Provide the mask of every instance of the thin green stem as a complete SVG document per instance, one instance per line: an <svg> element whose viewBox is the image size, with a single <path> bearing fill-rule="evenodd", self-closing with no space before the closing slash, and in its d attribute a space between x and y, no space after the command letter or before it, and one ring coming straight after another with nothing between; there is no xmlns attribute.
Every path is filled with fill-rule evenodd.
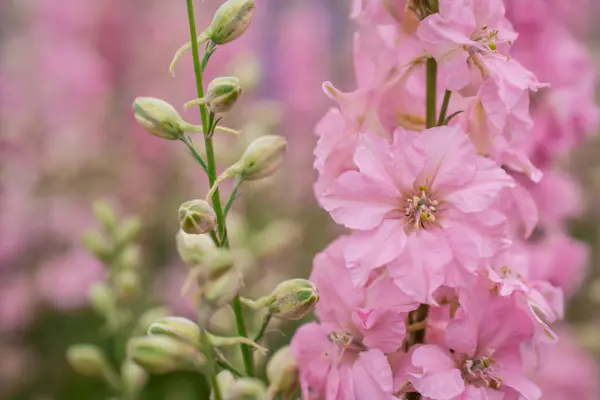
<svg viewBox="0 0 600 400"><path fill-rule="evenodd" d="M261 326L259 331L256 335L253 341L258 343L259 340L261 340L265 333L269 323L272 317L272 313L267 313L264 318Z"/></svg>
<svg viewBox="0 0 600 400"><path fill-rule="evenodd" d="M229 371L234 375L237 377L242 377L243 375L236 369L225 360L217 360L217 365L224 369Z"/></svg>
<svg viewBox="0 0 600 400"><path fill-rule="evenodd" d="M210 384L213 391L214 397L215 400L221 400L223 399L219 385L216 375L217 374L212 374L210 377Z"/></svg>
<svg viewBox="0 0 600 400"><path fill-rule="evenodd" d="M205 172L208 172L208 168L205 161L196 149L192 141L189 137L185 136L183 136L180 140L184 143L192 155L195 160L199 163Z"/></svg>
<svg viewBox="0 0 600 400"><path fill-rule="evenodd" d="M233 185L232 190L229 197L224 209L224 216L226 217L235 200L237 197L237 193L239 188L242 183L242 179L236 178L234 181Z"/></svg>
<svg viewBox="0 0 600 400"><path fill-rule="evenodd" d="M445 122L452 92L448 90L446 90L444 96L437 125L438 126L442 126Z"/></svg>
<svg viewBox="0 0 600 400"><path fill-rule="evenodd" d="M242 304L239 296L234 297L233 304L232 304L235 316L237 330L239 335L243 337L248 337L243 315ZM250 346L246 345L241 345L244 364L245 370L247 375L251 377L254 376L254 364L251 351Z"/></svg>
<svg viewBox="0 0 600 400"><path fill-rule="evenodd" d="M192 0L186 0L189 23L193 59L197 93L198 98L204 98L203 79L203 66L205 67L214 49L214 45L208 44L201 65L200 61L195 22L194 9ZM206 105L199 105L204 134L204 138L206 157L207 171L210 187L212 187L216 179L216 165L212 138L210 134L209 117L208 111ZM218 232L222 232L224 237L226 237L226 229L224 215L221 204L219 191L217 188L212 197L213 208L217 217ZM244 337L248 337L245 325L243 313L239 296L236 296L233 301L233 306L238 334ZM241 350L247 375L254 376L254 365L251 351L249 345L241 345ZM228 241L221 238L221 247L228 247Z"/></svg>
<svg viewBox="0 0 600 400"><path fill-rule="evenodd" d="M436 126L437 108L436 100L437 84L437 61L433 58L427 59L426 70L427 75L426 78L426 124L427 128L431 128Z"/></svg>

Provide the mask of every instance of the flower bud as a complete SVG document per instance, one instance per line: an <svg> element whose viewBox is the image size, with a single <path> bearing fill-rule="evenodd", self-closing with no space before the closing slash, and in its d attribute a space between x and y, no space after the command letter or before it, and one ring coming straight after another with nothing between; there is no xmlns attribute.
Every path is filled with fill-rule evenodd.
<svg viewBox="0 0 600 400"><path fill-rule="evenodd" d="M196 265L202 262L207 253L213 251L216 247L213 241L208 235L198 235L188 234L180 230L176 236L176 247L181 260L188 265Z"/></svg>
<svg viewBox="0 0 600 400"><path fill-rule="evenodd" d="M94 283L90 288L88 294L91 304L94 310L101 315L109 315L115 312L116 308L116 300L114 295L110 287L105 283Z"/></svg>
<svg viewBox="0 0 600 400"><path fill-rule="evenodd" d="M131 243L125 247L119 255L117 262L119 269L135 271L139 269L142 263L142 252L141 248L139 244Z"/></svg>
<svg viewBox="0 0 600 400"><path fill-rule="evenodd" d="M182 317L170 316L152 323L148 329L148 335L155 336L160 335L164 335L184 342L196 346L199 344L200 336L200 329L198 325L190 320Z"/></svg>
<svg viewBox="0 0 600 400"><path fill-rule="evenodd" d="M229 0L222 4L216 12L212 21L205 34L210 40L216 44L221 45L233 41L242 35L250 25L253 15L255 7L255 0Z"/></svg>
<svg viewBox="0 0 600 400"><path fill-rule="evenodd" d="M235 378L231 372L227 370L223 370L217 374L216 378L220 389L222 394L226 394L235 383ZM214 391L211 391L210 400L217 400Z"/></svg>
<svg viewBox="0 0 600 400"><path fill-rule="evenodd" d="M256 139L248 146L238 163L238 172L244 180L254 180L263 178L272 175L278 168L282 162L287 146L287 142L285 138L275 135L265 135Z"/></svg>
<svg viewBox="0 0 600 400"><path fill-rule="evenodd" d="M182 137L184 133L180 126L181 117L174 107L165 101L160 99L148 97L137 97L133 103L134 115L136 120L145 130L154 135L169 140L176 140Z"/></svg>
<svg viewBox="0 0 600 400"><path fill-rule="evenodd" d="M165 101L160 99L148 97L137 97L133 103L134 115L137 122L148 132L159 137L170 140L177 140L183 137L184 132L202 132L201 127L188 124L181 117L174 107Z"/></svg>
<svg viewBox="0 0 600 400"><path fill-rule="evenodd" d="M124 245L136 240L139 235L141 231L141 222L140 218L136 217L131 217L124 219L117 228L115 235L115 241L120 245Z"/></svg>
<svg viewBox="0 0 600 400"><path fill-rule="evenodd" d="M86 249L97 258L102 261L108 261L112 255L113 250L103 235L99 232L93 230L89 230L84 233L83 238L83 244Z"/></svg>
<svg viewBox="0 0 600 400"><path fill-rule="evenodd" d="M266 367L266 372L269 383L269 398L274 398L277 396L284 398L290 398L295 391L299 388L299 373L297 361L291 352L289 346L284 346L273 354Z"/></svg>
<svg viewBox="0 0 600 400"><path fill-rule="evenodd" d="M179 218L181 230L188 234L201 234L208 233L214 230L217 224L216 215L212 207L204 200L197 199L184 202L179 208Z"/></svg>
<svg viewBox="0 0 600 400"><path fill-rule="evenodd" d="M115 212L113 208L107 202L98 200L94 202L92 206L94 214L96 218L102 225L106 229L110 231L114 229L117 223L117 217Z"/></svg>
<svg viewBox="0 0 600 400"><path fill-rule="evenodd" d="M168 316L169 312L168 308L162 307L155 307L157 308L152 308L144 312L139 318L134 333L136 334L143 335L147 332L149 328L155 321L159 320Z"/></svg>
<svg viewBox="0 0 600 400"><path fill-rule="evenodd" d="M205 198L210 199L218 187L223 181L231 177L235 176L242 180L255 180L270 176L275 173L282 162L287 146L287 142L283 137L275 135L265 135L254 140L247 148L239 161L232 165L220 175L219 175Z"/></svg>
<svg viewBox="0 0 600 400"><path fill-rule="evenodd" d="M67 360L71 367L78 373L86 376L95 377L102 377L109 365L103 352L98 346L87 344L79 344L68 347L66 355Z"/></svg>
<svg viewBox="0 0 600 400"><path fill-rule="evenodd" d="M119 299L132 299L139 295L141 287L139 274L135 271L128 270L124 270L117 273L114 280L114 285L116 294Z"/></svg>
<svg viewBox="0 0 600 400"><path fill-rule="evenodd" d="M213 307L217 308L229 303L230 303L237 294L242 285L242 278L237 270L233 269L219 278L206 283L203 288L203 297L206 302Z"/></svg>
<svg viewBox="0 0 600 400"><path fill-rule="evenodd" d="M206 103L211 112L216 114L225 113L231 110L242 94L242 87L237 77L218 77L210 82L207 88L207 91L205 97Z"/></svg>
<svg viewBox="0 0 600 400"><path fill-rule="evenodd" d="M280 283L274 290L270 296L267 305L269 311L274 317L282 319L297 320L301 319L310 313L319 299L318 291L313 283L304 279L292 279Z"/></svg>
<svg viewBox="0 0 600 400"><path fill-rule="evenodd" d="M267 390L263 382L255 378L240 378L233 383L223 394L224 400L267 400Z"/></svg>
<svg viewBox="0 0 600 400"><path fill-rule="evenodd" d="M123 389L128 396L128 398L137 398L139 393L147 383L148 377L147 372L132 360L126 359L121 366L121 375L123 383Z"/></svg>
<svg viewBox="0 0 600 400"><path fill-rule="evenodd" d="M129 340L128 345L128 354L134 361L150 373L156 374L160 374L172 372L180 370L198 370L206 363L206 359L194 346L164 335L159 336L149 336L137 337Z"/></svg>

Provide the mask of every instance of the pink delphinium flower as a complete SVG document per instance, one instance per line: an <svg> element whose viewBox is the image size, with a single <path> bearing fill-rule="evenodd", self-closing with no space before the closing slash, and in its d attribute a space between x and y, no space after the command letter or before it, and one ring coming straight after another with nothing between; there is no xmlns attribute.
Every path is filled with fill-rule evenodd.
<svg viewBox="0 0 600 400"><path fill-rule="evenodd" d="M315 258L314 268L310 278L319 290L320 300L315 311L321 324L311 323L300 328L292 341L292 349L301 366L301 382L305 398L321 398L345 400L376 399L391 399L393 386L391 368L384 353L395 351L401 347L406 332L405 319L410 311L417 307L415 303L401 292L384 276L375 280L367 287L355 288L352 284L346 268L343 252L348 243L347 237L341 237Z"/></svg>
<svg viewBox="0 0 600 400"><path fill-rule="evenodd" d="M430 304L433 291L444 283L456 285L461 273L453 267L460 266L473 273L484 259L490 259L504 244L504 216L492 206L500 191L513 185L513 180L493 162L477 155L466 134L457 127L439 127L416 133L397 130L393 142L366 135L361 136L354 158L359 171L349 171L340 176L323 196L322 203L336 221L357 231L349 240L353 243L346 252L354 284L363 284L368 280L371 270L389 263L388 270L398 286L416 300Z"/></svg>
<svg viewBox="0 0 600 400"><path fill-rule="evenodd" d="M523 376L523 368L520 353L522 343L533 336L533 328L531 319L517 304L514 298L508 297L494 296L486 285L481 283L477 286L462 292L460 297L461 307L445 329L444 342L440 344L428 344L417 347L412 354L412 364L421 371L409 375L409 379L415 389L426 399L442 400L509 399L518 398L533 400L541 398L541 391L537 386Z"/></svg>
<svg viewBox="0 0 600 400"><path fill-rule="evenodd" d="M417 32L418 36L428 53L432 55L438 61L441 82L446 89L455 91L465 88L473 78L473 70L477 68L483 70L491 63L496 63L499 58L506 62L506 57L498 54L497 49L511 43L517 36L508 20L504 16L505 10L502 0L475 0L471 1L439 0L439 13L432 14L423 20Z"/></svg>

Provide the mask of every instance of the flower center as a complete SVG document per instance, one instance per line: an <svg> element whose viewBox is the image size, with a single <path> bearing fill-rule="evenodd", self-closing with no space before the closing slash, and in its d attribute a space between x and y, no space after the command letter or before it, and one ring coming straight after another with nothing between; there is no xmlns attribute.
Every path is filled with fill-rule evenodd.
<svg viewBox="0 0 600 400"><path fill-rule="evenodd" d="M477 359L468 359L463 362L461 368L461 373L464 380L470 384L477 387L486 387L497 390L501 387L503 380L498 376L494 374L493 360L489 357L485 356Z"/></svg>
<svg viewBox="0 0 600 400"><path fill-rule="evenodd" d="M497 47L496 43L498 39L499 30L495 29L490 29L485 25L472 36L472 40L483 44L487 46L491 51L496 51Z"/></svg>
<svg viewBox="0 0 600 400"><path fill-rule="evenodd" d="M436 216L438 201L432 198L432 196L424 186L420 186L418 192L406 198L404 212L408 222L411 225L416 229L425 228L436 222Z"/></svg>
<svg viewBox="0 0 600 400"><path fill-rule="evenodd" d="M329 340L333 343L343 352L346 350L362 351L366 349L365 345L359 340L354 337L351 333L347 332L333 332L329 334Z"/></svg>

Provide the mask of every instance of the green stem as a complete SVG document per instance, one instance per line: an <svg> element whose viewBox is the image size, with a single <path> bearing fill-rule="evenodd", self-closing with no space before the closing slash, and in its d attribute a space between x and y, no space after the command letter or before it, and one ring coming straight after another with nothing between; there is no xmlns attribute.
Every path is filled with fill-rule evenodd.
<svg viewBox="0 0 600 400"><path fill-rule="evenodd" d="M232 304L235 316L237 330L239 335L245 337L249 337L246 329L243 315L242 304L239 295L234 298L233 303ZM250 377L254 376L254 364L251 351L250 346L241 344L244 365L246 373Z"/></svg>
<svg viewBox="0 0 600 400"><path fill-rule="evenodd" d="M262 339L269 323L272 317L272 313L267 313L264 318L261 327L259 331L253 340L253 341L258 343L258 341Z"/></svg>
<svg viewBox="0 0 600 400"><path fill-rule="evenodd" d="M221 400L223 399L219 385L216 375L217 374L212 374L210 377L210 383L212 390L213 388L214 398L216 400Z"/></svg>
<svg viewBox="0 0 600 400"><path fill-rule="evenodd" d="M218 360L217 363L217 365L224 369L229 371L234 375L237 377L242 377L243 375L232 366L225 360Z"/></svg>
<svg viewBox="0 0 600 400"><path fill-rule="evenodd" d="M445 122L452 92L448 90L446 90L444 96L442 106L440 111L439 120L438 118L437 126L442 126Z"/></svg>
<svg viewBox="0 0 600 400"><path fill-rule="evenodd" d="M180 140L184 143L192 155L195 160L199 163L205 172L208 172L208 168L204 160L200 154L199 154L190 138L186 136L183 136Z"/></svg>
<svg viewBox="0 0 600 400"><path fill-rule="evenodd" d="M195 77L196 81L197 97L204 98L204 93L202 76L203 72L202 66L205 66L210 56L214 50L214 46L208 45L201 64L200 61L193 4L193 0L186 0L190 31ZM203 129L206 155L207 173L211 188L216 180L216 168L214 151L212 139L209 130L209 119L208 111L205 105L199 106ZM223 237L226 237L226 229L223 210L221 204L219 190L217 189L212 196L213 208L217 217L218 231L223 233ZM233 306L238 334L247 338L247 334L239 296L236 296L233 301ZM254 365L251 351L249 345L241 345L241 350L247 375L254 376ZM228 247L228 242L221 239L221 247Z"/></svg>
<svg viewBox="0 0 600 400"><path fill-rule="evenodd" d="M431 128L436 126L436 121L437 107L436 103L437 81L437 61L433 58L428 58L426 66L426 74L427 72L426 81L427 86L426 89L426 124L427 128Z"/></svg>
<svg viewBox="0 0 600 400"><path fill-rule="evenodd" d="M232 190L229 197L224 209L224 216L226 217L235 200L237 197L237 193L239 188L242 183L242 179L238 179L240 178L238 176L234 181Z"/></svg>

